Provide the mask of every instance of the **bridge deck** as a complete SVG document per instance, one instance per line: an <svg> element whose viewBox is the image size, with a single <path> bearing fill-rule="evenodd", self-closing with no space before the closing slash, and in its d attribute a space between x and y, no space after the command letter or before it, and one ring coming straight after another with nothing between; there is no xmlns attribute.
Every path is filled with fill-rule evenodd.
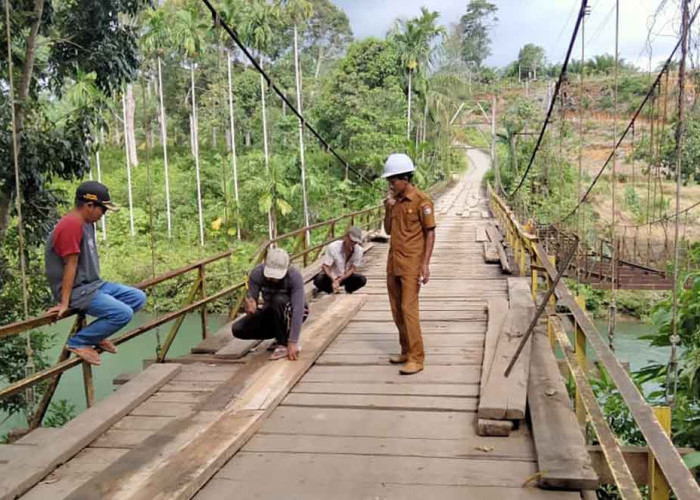
<svg viewBox="0 0 700 500"><path fill-rule="evenodd" d="M385 285L386 246L375 250L367 269L369 300L247 444L210 481L195 497L199 500L225 498L235 492L238 498L385 498L555 499L580 498L580 493L546 491L523 485L538 472L530 429L523 425L507 438L481 437L476 434L476 411L486 326L486 300L490 297L507 297L506 281L498 266L483 264L481 243L475 241L475 226L485 222L481 217L482 204L473 195L475 188L467 177L435 208L440 216L431 281L421 292L421 316L426 352L426 369L418 375L402 376L386 360L398 347L397 334L391 318ZM479 214L479 220L466 217Z"/></svg>

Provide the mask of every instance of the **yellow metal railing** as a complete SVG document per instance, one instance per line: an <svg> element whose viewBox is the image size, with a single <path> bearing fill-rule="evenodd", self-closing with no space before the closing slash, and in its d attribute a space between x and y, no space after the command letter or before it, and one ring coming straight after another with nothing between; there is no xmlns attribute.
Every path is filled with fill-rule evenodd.
<svg viewBox="0 0 700 500"><path fill-rule="evenodd" d="M700 499L700 488L670 439L670 407L653 408L644 399L627 372L603 339L585 311L585 303L571 294L565 283L559 282L553 296L551 313L548 317L547 331L553 350L558 345L563 353L570 374L575 383L574 406L578 421L584 432L589 424L597 436L607 464L620 494L625 499L641 499L642 497L616 437L608 425L606 416L598 403L589 380L589 363L587 348L591 348L601 367L606 370L628 408L638 428L647 442L649 454L648 478L649 492L651 500L667 500L672 492L678 500ZM489 186L490 203L493 214L497 217L511 247L521 275L525 275L528 260L530 264L533 297L538 297L540 276L544 277L549 290L557 274L554 257L547 254L535 235L521 225L507 203ZM563 306L569 310L574 328L573 345L556 312L556 306Z"/></svg>
<svg viewBox="0 0 700 500"><path fill-rule="evenodd" d="M146 290L164 282L175 279L194 271L197 273L184 304L178 310L166 313L147 323L123 334L114 340L116 346L170 322L174 322L156 358L156 362L164 362L187 314L199 310L203 338L207 337L207 305L223 298L235 296L234 304L228 315L233 319L240 310L246 291L244 280L211 294L206 287L206 266L229 258L233 254L230 250L133 285L139 289ZM264 242L255 253L251 263L251 267L263 261L269 248L294 241L290 257L292 262L299 262L305 267L316 259L325 246L341 237L352 224L367 230L379 228L383 220L383 207L378 205L370 208L345 214L338 217L301 228ZM56 363L50 367L35 373L0 389L0 400L29 389L40 382L49 380L47 388L32 417L30 424L31 429L38 427L43 419L63 373L72 368L82 364L87 407L94 405L94 390L91 366L76 357L70 357L69 351L64 347ZM47 313L27 320L0 326L0 341L57 321L57 315ZM67 316L77 316L70 334L77 332L85 325L85 316L71 310ZM313 245L309 244L315 231L323 232L322 242Z"/></svg>

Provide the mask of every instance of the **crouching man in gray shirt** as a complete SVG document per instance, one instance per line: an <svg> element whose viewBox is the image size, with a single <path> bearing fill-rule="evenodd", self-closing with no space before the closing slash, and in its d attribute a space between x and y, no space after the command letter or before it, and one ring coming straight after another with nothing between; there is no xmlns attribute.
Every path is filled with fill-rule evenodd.
<svg viewBox="0 0 700 500"><path fill-rule="evenodd" d="M250 273L247 284L247 292L244 305L245 316L233 324L232 333L235 338L244 339L276 339L276 345L269 359L273 360L287 357L291 360L296 360L300 349L299 343L302 325L310 311L305 301L304 282L301 273L294 267L289 267L289 255L283 249L270 249L264 264L257 265ZM258 301L261 294L263 299L263 305L259 308Z"/></svg>

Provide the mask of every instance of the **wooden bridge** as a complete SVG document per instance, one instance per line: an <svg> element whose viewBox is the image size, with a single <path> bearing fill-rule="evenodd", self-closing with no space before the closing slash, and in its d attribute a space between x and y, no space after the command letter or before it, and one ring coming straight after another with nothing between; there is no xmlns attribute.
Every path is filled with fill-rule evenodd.
<svg viewBox="0 0 700 500"><path fill-rule="evenodd" d="M125 378L112 395L96 403L91 392L91 370L83 365L89 409L60 429L38 427L16 442L0 446L0 499L24 498L215 499L222 498L401 499L436 498L589 499L599 484L615 484L623 498L641 498L637 485L650 485L652 499L668 498L669 489L680 499L700 499L700 489L667 435L666 409L651 409L564 283L560 283L509 377L503 374L558 271L536 236L526 233L498 195L482 191L481 178L488 165L484 153L472 150L470 172L437 200L438 230L430 283L421 291L421 320L426 348L426 370L414 376L402 376L386 361L398 348L398 337L390 315L384 280L387 243L368 243L365 271L370 281L361 294L325 296L312 302L312 315L303 332L303 348L299 361L267 361L266 345L230 339L230 323L192 348L192 354L171 360L166 352L178 330L174 327L158 360L140 373ZM649 447L621 448L591 390L587 344L618 389ZM314 257L345 223L361 223L368 231L378 228L380 207L329 221L279 238L276 243L289 243L308 280L314 275ZM204 268L211 260L183 270L197 273L190 300L183 308L123 335L120 343L199 310L205 333L207 303L242 292L240 283L214 293L206 289ZM40 381L51 381L80 362L66 356L54 366L0 390L0 398L17 394ZM52 319L41 318L0 328L0 340ZM498 240L499 257L493 264L484 261L483 233ZM307 231L327 231L322 244L307 247ZM576 382L571 402L563 373ZM557 360L552 347L557 345L564 356Z"/></svg>

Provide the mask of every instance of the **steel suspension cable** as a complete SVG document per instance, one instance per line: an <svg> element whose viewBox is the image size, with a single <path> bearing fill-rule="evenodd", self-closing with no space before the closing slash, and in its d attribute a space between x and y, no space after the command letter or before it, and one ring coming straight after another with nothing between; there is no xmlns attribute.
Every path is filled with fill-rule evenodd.
<svg viewBox="0 0 700 500"><path fill-rule="evenodd" d="M670 338L671 346L671 353L667 371L665 392L667 404L674 406L678 383L678 373L677 352L680 339L678 332L678 302L679 250L678 244L679 232L680 198L680 192L682 181L682 147L685 130L684 116L685 108L685 67L688 48L689 28L688 18L689 12L689 0L682 0L681 57L679 67L678 86L678 121L676 131L676 196L674 242L674 255L672 301L672 329ZM673 375L673 387L669 389L669 379Z"/></svg>
<svg viewBox="0 0 700 500"><path fill-rule="evenodd" d="M15 101L13 70L11 24L9 0L5 0L5 12L7 51L8 65L9 98L11 113L12 140L15 188L16 193L15 199L18 222L19 256L22 290L24 320L29 318L29 297L25 253L26 249L22 211L22 196L19 166L19 150ZM31 345L30 331L27 331L25 348L27 357L25 368L25 375L30 377L35 371L34 354ZM29 388L26 392L27 404L31 407L34 403L34 388Z"/></svg>
<svg viewBox="0 0 700 500"><path fill-rule="evenodd" d="M665 62L651 86L625 129L616 144L614 149L610 154L601 168L596 175L593 181L575 207L565 216L558 222L563 222L567 220L576 213L576 212L586 200L590 194L593 188L602 175L604 171L624 139L629 132L647 103L652 97L656 88L659 83L661 78L670 65L677 51L680 48L681 42L680 39ZM689 26L692 25L700 12L700 5L694 12L689 22Z"/></svg>
<svg viewBox="0 0 700 500"><path fill-rule="evenodd" d="M275 92L304 125L317 139L322 144L326 150L340 162L344 168L348 169L358 176L360 180L373 186L373 182L366 178L363 173L355 168L336 151L321 135L312 125L308 123L302 114L292 103L253 56L241 40L235 29L231 28L214 7L209 0L201 0L210 11L216 25L217 23L221 26L231 39L240 49L255 69L259 72L266 82L268 86Z"/></svg>
<svg viewBox="0 0 700 500"><path fill-rule="evenodd" d="M617 154L614 154L612 160L612 172L611 185L612 189L611 220L611 241L612 245L611 252L611 299L609 311L608 336L608 343L611 351L615 351L614 339L616 323L616 299L618 282L617 275L618 242L616 238L616 212L617 180ZM617 136L618 100L619 58L619 21L620 19L619 0L615 1L615 47L613 101L613 148L615 139Z"/></svg>
<svg viewBox="0 0 700 500"><path fill-rule="evenodd" d="M570 40L565 58L563 62L562 66L549 107L547 114L534 149L531 155L528 165L515 189L508 196L512 198L517 194L523 185L534 163L535 158L542 142L548 125L550 121L557 98L563 82L566 77L568 65L582 20L585 14L588 0L582 0L577 20ZM206 2L209 0L202 0Z"/></svg>

